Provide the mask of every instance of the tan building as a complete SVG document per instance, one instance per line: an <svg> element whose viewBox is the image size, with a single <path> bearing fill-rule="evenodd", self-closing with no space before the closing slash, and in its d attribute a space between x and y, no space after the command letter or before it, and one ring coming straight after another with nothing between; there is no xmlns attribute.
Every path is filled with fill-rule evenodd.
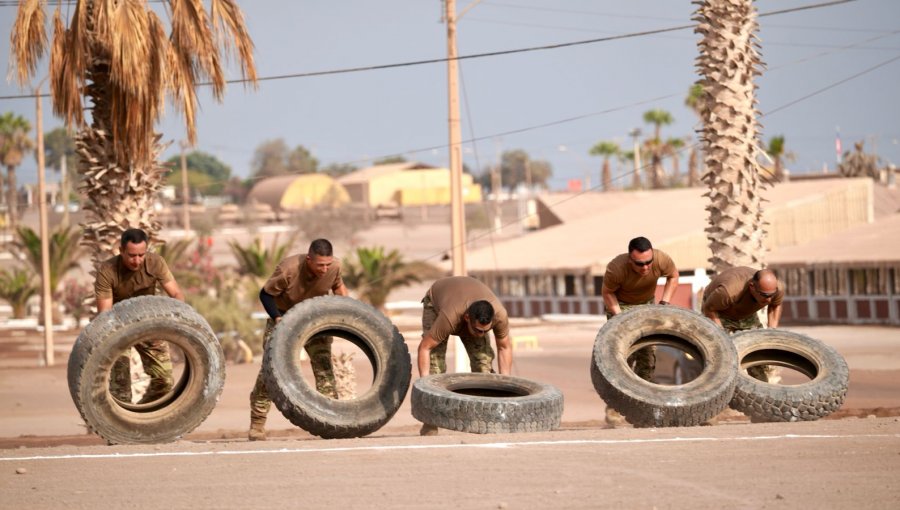
<svg viewBox="0 0 900 510"><path fill-rule="evenodd" d="M853 227L797 246L784 247L774 251L769 258L769 264L785 282L786 294L784 302L783 321L806 323L900 324L900 213L895 208L894 213L882 216L872 223Z"/></svg>
<svg viewBox="0 0 900 510"><path fill-rule="evenodd" d="M251 190L247 198L249 203L267 204L276 212L307 209L321 205L335 206L350 203L350 197L346 189L335 179L325 174L316 173L273 177L260 180Z"/></svg>
<svg viewBox="0 0 900 510"><path fill-rule="evenodd" d="M600 291L607 262L625 251L629 240L637 236L644 236L673 257L682 275L674 303L697 309L697 293L708 281L710 251L706 234L708 200L703 187L671 190L569 194L556 193L539 196L537 212L541 229L517 238L467 252L467 272L488 284L504 302L512 316L533 316L551 313L599 314L604 311ZM774 262L778 250L808 243L850 228L870 224L875 218L873 181L861 178L793 182L779 184L765 191L765 219L768 223L767 247L773 252L768 259Z"/></svg>
<svg viewBox="0 0 900 510"><path fill-rule="evenodd" d="M436 168L420 163L406 162L402 163L379 165L361 169L341 177L337 180L347 191L352 202L375 208L381 206L449 205L450 201L450 171L445 168ZM482 200L481 186L474 183L471 175L463 173L461 182L464 203L476 203Z"/></svg>

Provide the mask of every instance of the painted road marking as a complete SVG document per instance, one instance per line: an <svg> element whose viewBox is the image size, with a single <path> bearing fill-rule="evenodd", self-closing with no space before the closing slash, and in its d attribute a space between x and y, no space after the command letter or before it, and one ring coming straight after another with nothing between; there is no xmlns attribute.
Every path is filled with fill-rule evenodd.
<svg viewBox="0 0 900 510"><path fill-rule="evenodd" d="M678 437L674 438L608 440L572 440L511 442L458 444L375 446L318 448L288 448L269 450L265 449L192 452L117 453L105 454L84 454L17 457L0 457L0 461L53 460L88 459L120 459L154 457L175 457L237 455L328 453L335 452L391 451L439 449L492 448L509 448L535 446L596 445L636 444L647 443L767 441L817 439L871 439L900 438L900 434L829 435L809 435L787 434L774 436L746 436L731 438L719 438L709 437L687 438Z"/></svg>

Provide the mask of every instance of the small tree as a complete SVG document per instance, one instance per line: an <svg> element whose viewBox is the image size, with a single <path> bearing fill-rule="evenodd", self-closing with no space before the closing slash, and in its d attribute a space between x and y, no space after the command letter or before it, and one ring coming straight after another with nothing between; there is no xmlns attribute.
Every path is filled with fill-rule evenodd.
<svg viewBox="0 0 900 510"><path fill-rule="evenodd" d="M257 237L249 245L242 245L235 241L229 241L229 245L238 265L237 272L242 276L250 276L259 281L266 279L273 273L277 264L287 256L289 251L295 243L296 237L292 236L286 243L280 245L278 236L276 235L269 247L264 246L261 238Z"/></svg>
<svg viewBox="0 0 900 510"><path fill-rule="evenodd" d="M366 302L383 311L389 295L394 289L405 286L431 278L435 278L441 275L441 271L433 265L420 261L408 262L404 261L400 253L394 249L386 254L382 246L357 248L354 258L347 261L342 268L342 276L345 283L350 289L356 292L360 300Z"/></svg>
<svg viewBox="0 0 900 510"><path fill-rule="evenodd" d="M596 144L590 149L589 154L593 156L603 156L603 163L601 175L601 180L604 191L610 191L612 186L612 179L610 167L610 158L615 157L622 151L617 143L609 141L601 141Z"/></svg>
<svg viewBox="0 0 900 510"><path fill-rule="evenodd" d="M85 282L80 282L73 278L69 278L64 281L63 287L60 293L60 297L64 310L74 318L77 325L80 325L81 319L90 315L91 311L90 302L93 296L93 286Z"/></svg>
<svg viewBox="0 0 900 510"><path fill-rule="evenodd" d="M57 300L59 296L58 290L60 281L68 272L80 268L79 262L85 250L79 244L81 236L81 230L75 227L60 226L52 233L48 242L49 251L50 287L53 299ZM12 243L14 247L29 265L34 274L41 274L42 263L41 254L41 239L35 231L28 227L20 226L17 230L18 239ZM54 307L53 312L54 323L58 323L61 318Z"/></svg>
<svg viewBox="0 0 900 510"><path fill-rule="evenodd" d="M14 319L24 319L28 300L38 292L38 288L34 281L31 273L20 268L16 268L11 271L4 270L0 270L0 298L8 302L12 308Z"/></svg>

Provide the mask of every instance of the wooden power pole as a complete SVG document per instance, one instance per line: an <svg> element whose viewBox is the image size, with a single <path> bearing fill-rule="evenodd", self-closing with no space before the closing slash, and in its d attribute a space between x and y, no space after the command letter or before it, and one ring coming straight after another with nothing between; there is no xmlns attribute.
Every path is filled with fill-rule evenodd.
<svg viewBox="0 0 900 510"><path fill-rule="evenodd" d="M44 356L45 366L53 366L55 362L52 310L53 305L50 284L49 245L49 232L47 214L45 178L45 162L42 117L42 103L39 84L35 93L36 101L36 136L37 140L36 155L38 166L38 200L41 246L41 275L44 335ZM68 207L67 201L64 206Z"/></svg>
<svg viewBox="0 0 900 510"><path fill-rule="evenodd" d="M445 0L447 29L448 67L449 152L451 203L451 236L452 270L454 276L463 276L467 274L465 263L465 218L462 191L462 172L461 135L458 90L458 68L456 38L456 0Z"/></svg>

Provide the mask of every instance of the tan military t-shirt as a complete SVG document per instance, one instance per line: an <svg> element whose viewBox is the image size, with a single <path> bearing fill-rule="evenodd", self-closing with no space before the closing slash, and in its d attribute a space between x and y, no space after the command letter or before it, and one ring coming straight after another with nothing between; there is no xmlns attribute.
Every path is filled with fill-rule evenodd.
<svg viewBox="0 0 900 510"><path fill-rule="evenodd" d="M713 278L705 290L702 308L703 312L711 311L722 317L732 320L740 320L749 317L766 306L755 300L749 288L749 283L757 270L750 267L734 267L725 270ZM777 306L781 305L784 295L783 283L778 280L776 293L768 306Z"/></svg>
<svg viewBox="0 0 900 510"><path fill-rule="evenodd" d="M279 263L272 275L264 285L263 290L274 297L276 305L281 313L285 313L292 307L302 301L309 298L326 295L331 291L338 289L343 285L340 261L335 257L327 273L320 278L309 269L306 263L306 254L298 254L286 258Z"/></svg>
<svg viewBox="0 0 900 510"><path fill-rule="evenodd" d="M95 282L95 295L98 300L112 298L114 304L132 297L148 295L155 295L157 291L157 284L163 285L173 280L174 278L165 261L160 255L147 252L141 267L137 271L132 271L123 264L120 254L111 258L102 263L98 270Z"/></svg>
<svg viewBox="0 0 900 510"><path fill-rule="evenodd" d="M454 276L437 280L428 291L437 315L429 333L433 339L439 343L446 341L450 335L468 335L467 327L462 318L472 303L482 300L488 301L494 309L494 317L492 323L492 329L496 338L506 338L509 334L509 323L507 311L491 290L482 282L474 278L466 276Z"/></svg>
<svg viewBox="0 0 900 510"><path fill-rule="evenodd" d="M633 270L630 260L630 255L626 253L616 256L607 266L603 282L603 289L614 294L620 303L632 305L645 303L654 298L658 279L663 276L669 278L676 277L678 273L676 266L670 257L665 252L653 248L653 259L649 273L643 276Z"/></svg>

